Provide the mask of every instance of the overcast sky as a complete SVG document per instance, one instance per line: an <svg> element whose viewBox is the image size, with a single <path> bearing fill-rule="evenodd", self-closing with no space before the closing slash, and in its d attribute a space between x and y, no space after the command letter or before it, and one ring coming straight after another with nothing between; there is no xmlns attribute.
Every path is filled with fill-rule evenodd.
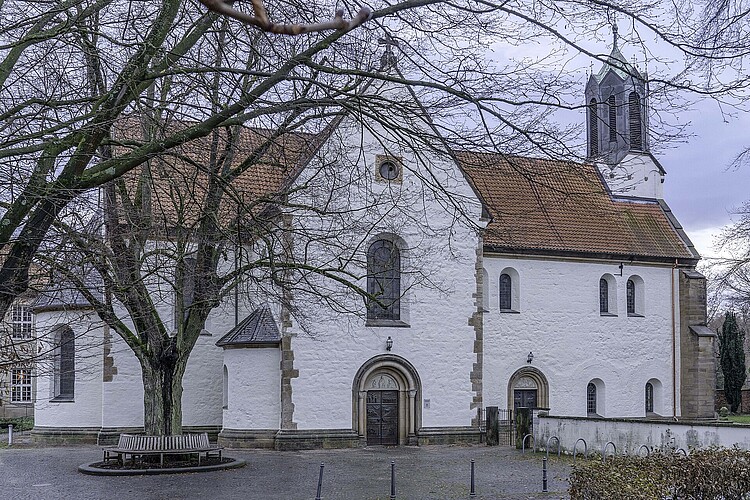
<svg viewBox="0 0 750 500"><path fill-rule="evenodd" d="M750 165L739 169L729 167L730 161L746 147L750 147L750 113L743 113L735 118L723 118L716 104L712 102L703 102L696 110L682 113L679 121L691 121L691 131L696 137L688 138L689 142L659 154L658 158L667 172L664 194L666 200L703 256L708 257L717 253L712 247L714 237L722 227L729 223L731 211L750 198Z"/></svg>

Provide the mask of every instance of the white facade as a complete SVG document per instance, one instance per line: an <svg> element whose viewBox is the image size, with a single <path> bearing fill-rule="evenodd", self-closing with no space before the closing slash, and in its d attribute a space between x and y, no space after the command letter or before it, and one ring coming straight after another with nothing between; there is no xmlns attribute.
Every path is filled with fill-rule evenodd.
<svg viewBox="0 0 750 500"><path fill-rule="evenodd" d="M508 384L514 372L527 366L539 370L549 384L548 406L555 415L587 416L586 391L589 382L596 380L598 384L597 414L606 417L645 417L645 384L650 381L656 386L654 414L671 416L673 411L673 319L673 307L677 307L672 291L671 278L674 272L671 266L624 265L620 276L619 263L541 258L513 258L485 255L483 263L490 282L488 311L484 313L485 354L484 391L486 404L507 408L512 389ZM509 269L516 271L519 282L519 305L515 312L502 312L498 306L499 275ZM637 315L627 315L626 282L635 276L642 280L642 308ZM615 305L606 316L599 311L599 279L606 275L615 281ZM527 363L528 352L533 352L533 362Z"/></svg>
<svg viewBox="0 0 750 500"><path fill-rule="evenodd" d="M645 384L653 387L653 415L678 417L681 413L682 360L678 269L661 259L590 256L571 257L550 253L496 252L483 245L482 232L489 220L482 216L482 202L451 157L437 157L399 139L375 123L363 124L350 117L342 122L296 181L307 188L291 196L301 206L325 206L333 215L319 217L314 210L288 210L291 228L337 236L336 241L304 242L309 265L322 267L341 258L350 258L349 270L363 289L368 288L368 250L375 241L388 241L400 254L400 312L394 319L369 318L364 300L349 288L309 275L317 294L293 291L294 315L274 302L269 304L279 337L217 347L216 342L233 331L261 303L248 291L236 312L232 296L212 313L190 359L184 380L183 421L187 428L215 429L231 445L290 447L349 446L380 442L371 430L377 421L394 445L479 440L479 411L488 406L513 409L520 390L533 393L537 406L548 407L553 415L586 416L589 384L596 385L596 415L602 417L646 417ZM91 317L67 318L57 310L38 313L39 329L53 335L57 325L68 324L76 334L76 367L86 365L87 371L76 372L74 400L57 403L54 397L55 368L50 367L38 390L51 396L37 406L37 433L76 428L97 429L100 435L143 426L143 393L138 362L122 340L113 337ZM510 278L510 307L500 309L499 280L504 273ZM383 179L378 170L383 161L394 161L401 169L396 179ZM661 181L655 176L639 195L660 197ZM603 278L610 285L606 314L600 306L600 282ZM160 297L160 313L166 319L173 313L170 297ZM629 315L627 281L633 281L635 300ZM335 311L320 296L335 298Z"/></svg>

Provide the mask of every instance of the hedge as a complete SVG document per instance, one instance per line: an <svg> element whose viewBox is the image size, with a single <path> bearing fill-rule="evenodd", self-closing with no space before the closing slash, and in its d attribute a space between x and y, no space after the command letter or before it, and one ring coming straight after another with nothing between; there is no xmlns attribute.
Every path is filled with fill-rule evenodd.
<svg viewBox="0 0 750 500"><path fill-rule="evenodd" d="M733 448L711 448L700 450L693 450L686 458L683 454L655 453L647 457L618 457L609 459L604 464L599 460L585 461L575 465L569 479L570 485L569 493L572 500L619 500L690 499L711 500L750 499L750 451Z"/></svg>

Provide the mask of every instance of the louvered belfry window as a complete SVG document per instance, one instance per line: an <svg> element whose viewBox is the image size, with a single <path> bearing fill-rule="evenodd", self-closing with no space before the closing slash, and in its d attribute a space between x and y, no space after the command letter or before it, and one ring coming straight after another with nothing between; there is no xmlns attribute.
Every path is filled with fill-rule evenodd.
<svg viewBox="0 0 750 500"><path fill-rule="evenodd" d="M640 96L635 92L631 92L629 95L629 119L630 145L631 149L640 150L643 148L642 132L642 124L641 111Z"/></svg>
<svg viewBox="0 0 750 500"><path fill-rule="evenodd" d="M609 126L609 138L610 142L617 141L617 127L616 104L616 100L614 95L611 95L608 100L608 104L609 120L608 124Z"/></svg>
<svg viewBox="0 0 750 500"><path fill-rule="evenodd" d="M588 110L589 128L589 151L591 157L598 155L599 150L597 104L595 99L591 99Z"/></svg>
<svg viewBox="0 0 750 500"><path fill-rule="evenodd" d="M400 284L400 252L393 242L386 240L377 240L371 244L368 250L368 267L367 292L378 300L368 300L368 319L377 319L400 320L400 297L401 293Z"/></svg>

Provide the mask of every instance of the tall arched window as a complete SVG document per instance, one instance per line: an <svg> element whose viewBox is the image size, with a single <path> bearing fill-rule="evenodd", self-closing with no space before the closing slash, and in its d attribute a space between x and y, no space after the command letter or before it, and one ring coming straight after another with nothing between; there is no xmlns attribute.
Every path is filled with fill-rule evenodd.
<svg viewBox="0 0 750 500"><path fill-rule="evenodd" d="M647 382L645 386L645 409L646 413L654 413L654 388L652 383Z"/></svg>
<svg viewBox="0 0 750 500"><path fill-rule="evenodd" d="M229 381L228 370L225 364L223 367L223 409L228 409L229 389Z"/></svg>
<svg viewBox="0 0 750 500"><path fill-rule="evenodd" d="M589 152L590 156L595 156L599 154L598 125L597 106L596 99L592 98L589 104L588 112L589 126Z"/></svg>
<svg viewBox="0 0 750 500"><path fill-rule="evenodd" d="M636 287L634 282L631 278L627 282L627 314L636 314Z"/></svg>
<svg viewBox="0 0 750 500"><path fill-rule="evenodd" d="M587 414L597 414L597 389L594 383L590 382L587 387Z"/></svg>
<svg viewBox="0 0 750 500"><path fill-rule="evenodd" d="M629 125L630 145L631 149L641 150L643 146L642 135L642 128L641 111L640 96L635 92L631 92L629 95Z"/></svg>
<svg viewBox="0 0 750 500"><path fill-rule="evenodd" d="M510 275L506 273L500 274L499 287L499 308L502 310L512 310L512 280Z"/></svg>
<svg viewBox="0 0 750 500"><path fill-rule="evenodd" d="M609 313L609 285L606 279L602 277L600 278L599 287L600 313Z"/></svg>
<svg viewBox="0 0 750 500"><path fill-rule="evenodd" d="M75 342L74 333L71 328L66 326L57 333L56 338L54 352L54 397L58 399L72 400L74 398L75 386Z"/></svg>
<svg viewBox="0 0 750 500"><path fill-rule="evenodd" d="M617 128L616 105L616 99L614 95L611 95L608 100L608 108L609 118L608 122L609 128L609 139L611 142L617 140Z"/></svg>
<svg viewBox="0 0 750 500"><path fill-rule="evenodd" d="M368 252L368 267L367 292L378 300L368 300L368 319L377 319L400 320L400 297L401 293L400 282L400 252L393 242L386 240L377 240L370 245Z"/></svg>

